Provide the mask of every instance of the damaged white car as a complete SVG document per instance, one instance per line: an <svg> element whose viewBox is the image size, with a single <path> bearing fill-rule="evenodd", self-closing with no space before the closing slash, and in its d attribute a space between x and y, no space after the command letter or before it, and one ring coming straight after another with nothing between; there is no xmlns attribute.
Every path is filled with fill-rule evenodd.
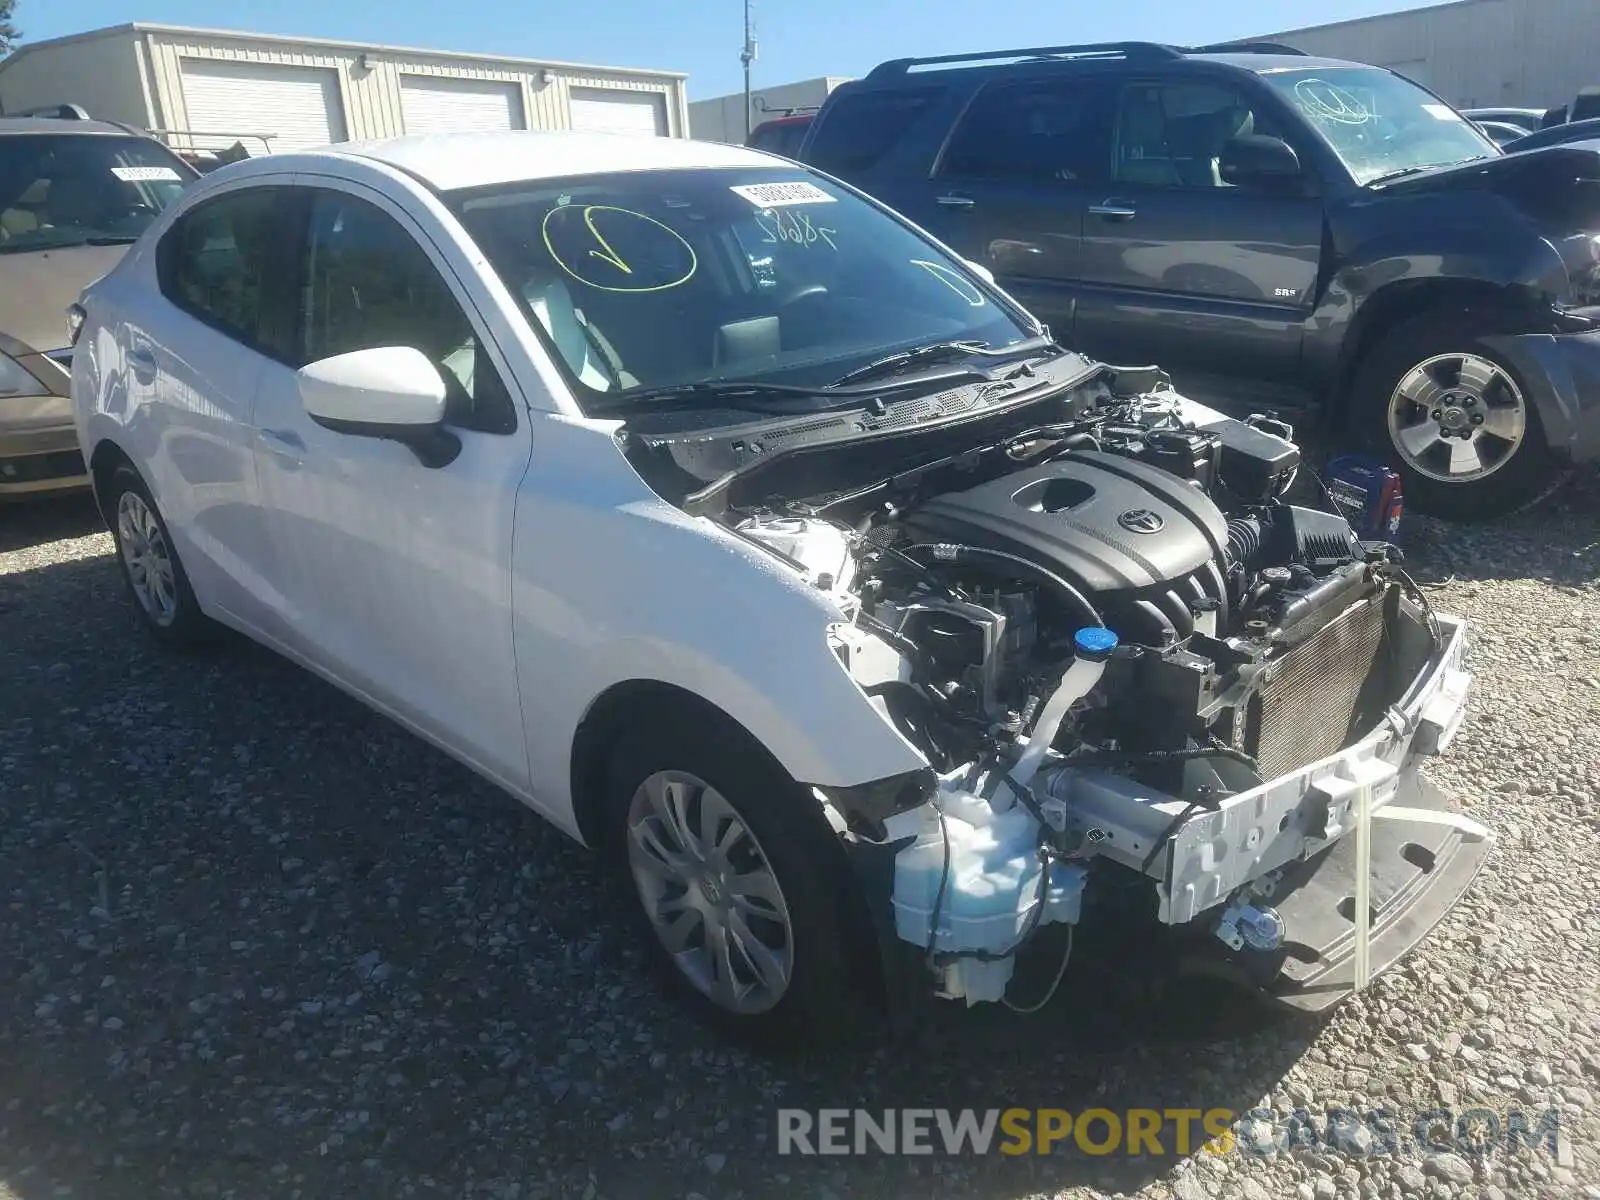
<svg viewBox="0 0 1600 1200"><path fill-rule="evenodd" d="M1122 959L1226 971L1290 1005L1325 1008L1415 944L1463 894L1493 840L1417 777L1416 759L1446 748L1467 691L1462 622L1431 610L1389 546L1360 542L1330 504L1288 500L1310 476L1286 427L1232 420L1183 400L1157 371L1106 368L1064 348L983 275L889 211L830 178L748 150L647 138L519 133L418 138L274 156L226 167L193 186L73 311L73 382L80 440L138 612L161 640L187 644L225 624L283 652L446 750L618 863L652 953L684 993L732 1031L769 1036L842 1025L860 1000L898 1011L923 996L1037 1007L1100 933Z"/></svg>

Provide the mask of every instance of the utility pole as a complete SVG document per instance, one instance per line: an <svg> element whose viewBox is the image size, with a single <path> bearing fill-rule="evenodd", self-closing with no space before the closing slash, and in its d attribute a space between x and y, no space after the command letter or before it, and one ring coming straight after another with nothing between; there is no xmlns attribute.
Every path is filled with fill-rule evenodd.
<svg viewBox="0 0 1600 1200"><path fill-rule="evenodd" d="M744 41L740 59L743 66L744 83L745 134L748 140L753 127L751 81L751 65L757 56L757 48L751 14L751 0L744 0Z"/></svg>

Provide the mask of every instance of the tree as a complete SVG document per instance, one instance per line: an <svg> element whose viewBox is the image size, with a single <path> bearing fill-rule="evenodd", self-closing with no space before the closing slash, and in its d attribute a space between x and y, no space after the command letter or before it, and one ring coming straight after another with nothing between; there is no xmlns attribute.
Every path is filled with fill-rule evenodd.
<svg viewBox="0 0 1600 1200"><path fill-rule="evenodd" d="M0 0L0 55L7 54L13 49L21 34L12 21L14 14L16 0Z"/></svg>

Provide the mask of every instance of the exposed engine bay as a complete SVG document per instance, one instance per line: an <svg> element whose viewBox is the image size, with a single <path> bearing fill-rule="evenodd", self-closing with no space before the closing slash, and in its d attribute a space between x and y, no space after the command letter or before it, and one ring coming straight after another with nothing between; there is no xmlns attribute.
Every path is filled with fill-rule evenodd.
<svg viewBox="0 0 1600 1200"><path fill-rule="evenodd" d="M1007 428L1002 437L878 474L791 473L777 489L712 487L717 501L700 509L781 557L840 607L830 646L882 716L925 756L936 776L926 793L863 805L845 814L852 836L894 847L893 919L897 937L924 952L938 995L972 1002L1006 1000L1016 959L1043 926L1079 924L1096 890L1137 891L1168 925L1196 925L1234 952L1278 953L1292 933L1269 902L1284 875L1350 832L1357 812L1392 799L1397 772L1419 734L1440 750L1453 732L1465 689L1460 625L1434 615L1390 544L1360 542L1328 497L1310 498L1292 429L1265 417L1236 422L1158 385L1127 394L1108 390L1064 420Z"/></svg>

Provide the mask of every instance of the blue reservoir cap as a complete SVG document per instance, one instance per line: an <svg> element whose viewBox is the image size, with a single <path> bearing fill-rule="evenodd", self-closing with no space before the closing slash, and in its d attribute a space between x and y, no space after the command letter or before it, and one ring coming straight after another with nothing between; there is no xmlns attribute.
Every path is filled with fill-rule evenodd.
<svg viewBox="0 0 1600 1200"><path fill-rule="evenodd" d="M1102 627L1083 627L1076 632L1074 640L1076 650L1079 656L1091 659L1101 659L1109 656L1119 643L1118 637L1112 630Z"/></svg>

